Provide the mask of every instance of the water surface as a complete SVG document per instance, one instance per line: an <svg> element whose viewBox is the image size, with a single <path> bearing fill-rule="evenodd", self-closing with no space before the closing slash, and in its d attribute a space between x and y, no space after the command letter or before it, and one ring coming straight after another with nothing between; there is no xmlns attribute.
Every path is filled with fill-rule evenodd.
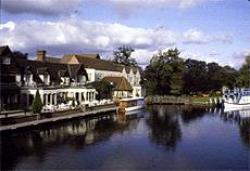
<svg viewBox="0 0 250 171"><path fill-rule="evenodd" d="M190 108L182 106L149 106L134 116L127 118L119 116L109 117L105 119L79 119L65 122L61 122L52 126L45 126L34 129L3 134L1 139L2 169L67 169L126 170L133 170L146 169L144 170L167 169L205 169L209 170L216 169L250 170L250 118L244 118L236 117L231 114L224 113L219 109Z"/></svg>

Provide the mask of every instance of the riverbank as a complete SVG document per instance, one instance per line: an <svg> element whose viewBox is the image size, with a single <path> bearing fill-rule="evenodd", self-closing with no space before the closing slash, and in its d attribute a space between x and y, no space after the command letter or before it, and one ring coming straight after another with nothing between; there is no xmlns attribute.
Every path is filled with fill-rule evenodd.
<svg viewBox="0 0 250 171"><path fill-rule="evenodd" d="M75 118L96 115L107 112L115 112L117 109L118 108L114 105L109 105L107 106L102 106L102 108L99 107L90 109L86 111L82 112L83 111L73 111L61 113L53 113L49 115L51 116L37 116L39 115L28 116L22 117L18 122L14 122L15 120L15 118L7 118L13 121L8 124L4 125L1 124L0 131L16 130L17 129L22 128L39 125L47 123L51 123L59 121L72 119Z"/></svg>
<svg viewBox="0 0 250 171"><path fill-rule="evenodd" d="M219 105L222 103L221 98L217 97L201 96L183 96L185 95L179 96L174 96L168 95L162 96L156 95L154 96L149 96L145 97L145 104L150 105L158 104L165 105L163 104L180 105L185 105L204 106L210 106Z"/></svg>

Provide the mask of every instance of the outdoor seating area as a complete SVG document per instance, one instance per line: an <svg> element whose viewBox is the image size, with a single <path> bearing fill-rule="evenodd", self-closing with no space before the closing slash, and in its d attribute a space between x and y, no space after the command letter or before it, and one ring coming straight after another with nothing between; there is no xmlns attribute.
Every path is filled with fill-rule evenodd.
<svg viewBox="0 0 250 171"><path fill-rule="evenodd" d="M92 107L104 105L113 104L114 102L110 99L105 99L98 101L99 100L95 100L87 104L81 103L81 104L75 101L69 100L71 101L69 101L65 104L66 103L62 103L58 105L51 105L51 104L43 106L41 113L50 113L62 111L73 110L80 107L82 109L86 107L84 106Z"/></svg>
<svg viewBox="0 0 250 171"><path fill-rule="evenodd" d="M104 105L115 103L110 99L104 99L99 101L97 100L92 101L94 102L90 102L88 106L90 107Z"/></svg>

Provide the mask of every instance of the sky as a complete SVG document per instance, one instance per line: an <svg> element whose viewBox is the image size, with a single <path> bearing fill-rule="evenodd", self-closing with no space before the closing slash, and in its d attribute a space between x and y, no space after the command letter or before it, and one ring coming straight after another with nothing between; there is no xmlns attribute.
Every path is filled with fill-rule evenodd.
<svg viewBox="0 0 250 171"><path fill-rule="evenodd" d="M30 57L34 57L37 49L42 49L47 51L48 55L57 56L59 57L65 54L80 53L100 53L104 59L112 59L112 52L120 46L125 45L132 47L136 50L132 55L142 67L148 65L152 56L160 51L165 51L170 48L178 48L181 52L180 56L186 59L189 58L211 62L217 62L222 65L229 65L236 68L240 67L244 61L246 55L250 54L250 0L39 0L1 0L0 31L0 45L8 45L13 50L18 50L29 54Z"/></svg>

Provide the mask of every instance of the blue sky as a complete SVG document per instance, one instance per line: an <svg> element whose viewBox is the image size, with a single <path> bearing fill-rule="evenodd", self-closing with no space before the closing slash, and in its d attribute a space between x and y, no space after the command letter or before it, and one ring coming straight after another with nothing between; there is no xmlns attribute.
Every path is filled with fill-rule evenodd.
<svg viewBox="0 0 250 171"><path fill-rule="evenodd" d="M1 45L8 44L12 49L27 52L33 57L37 49L46 49L50 55L54 55L59 56L68 53L74 53L95 52L100 53L105 58L111 58L113 50L123 44L129 45L136 50L133 56L141 65L147 65L151 57L160 50L176 47L181 50L183 58L192 58L202 60L209 62L218 62L223 65L230 65L237 68L241 65L245 57L250 51L250 2L247 0L105 0L45 0L41 1L31 0L2 0L0 33L2 38Z"/></svg>

